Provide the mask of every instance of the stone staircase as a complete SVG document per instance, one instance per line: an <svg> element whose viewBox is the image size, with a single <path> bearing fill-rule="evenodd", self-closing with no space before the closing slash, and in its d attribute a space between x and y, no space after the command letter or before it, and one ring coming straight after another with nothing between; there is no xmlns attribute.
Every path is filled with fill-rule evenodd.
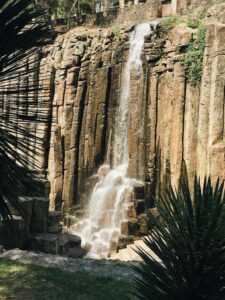
<svg viewBox="0 0 225 300"><path fill-rule="evenodd" d="M137 248L141 248L149 254L151 254L159 263L160 261L160 260L155 254L155 253L150 250L146 245L143 240L136 240L135 239L134 244L130 244L125 248L120 250L116 253L111 254L110 260L118 260L127 262L128 261L142 261L141 257L138 255L136 251L139 249Z"/></svg>
<svg viewBox="0 0 225 300"><path fill-rule="evenodd" d="M24 249L34 251L38 251L55 255L61 255L76 258L84 256L85 252L81 246L81 239L78 237L65 231L63 227L62 216L61 211L49 211L49 197L50 187L49 182L44 174L34 174L36 187L29 186L25 189L19 186L18 191L19 194L18 199L26 215L26 222L9 202L7 203L13 218L13 233L7 231L4 224L0 219L0 245L7 249L16 248Z"/></svg>

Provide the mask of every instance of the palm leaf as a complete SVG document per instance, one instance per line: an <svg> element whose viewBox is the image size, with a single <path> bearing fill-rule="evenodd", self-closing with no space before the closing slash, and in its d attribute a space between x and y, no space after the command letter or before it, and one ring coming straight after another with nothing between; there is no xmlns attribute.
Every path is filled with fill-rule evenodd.
<svg viewBox="0 0 225 300"><path fill-rule="evenodd" d="M158 256L161 262L156 261L149 253L140 248L137 253L143 258L143 263L135 268L139 276L135 283L137 295L140 299L163 300L173 299L186 300L194 299L219 300L225 299L225 205L224 186L218 182L213 190L210 178L205 178L202 189L199 179L195 178L193 196L191 194L186 176L182 176L180 182L179 192L174 191L171 185L162 192L157 206L160 216L160 221L151 215L155 225L151 231L149 237L144 239L144 241L148 248Z"/></svg>
<svg viewBox="0 0 225 300"><path fill-rule="evenodd" d="M2 0L0 4L0 115L0 215L4 221L9 223L12 219L10 208L11 207L19 213L26 219L26 216L18 200L18 193L21 188L25 190L27 185L35 189L36 184L33 170L40 170L41 166L37 158L43 156L43 138L37 136L44 136L40 132L43 124L52 121L47 119L46 109L49 109L49 103L45 100L44 92L50 88L39 83L45 80L39 74L39 64L41 53L41 49L52 41L53 35L50 24L46 24L44 16L46 12L43 10L36 10L33 0Z"/></svg>

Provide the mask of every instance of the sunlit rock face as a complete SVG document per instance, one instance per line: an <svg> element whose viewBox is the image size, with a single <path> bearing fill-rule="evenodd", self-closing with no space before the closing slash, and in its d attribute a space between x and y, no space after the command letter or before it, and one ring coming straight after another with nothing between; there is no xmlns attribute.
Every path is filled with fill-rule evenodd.
<svg viewBox="0 0 225 300"><path fill-rule="evenodd" d="M122 178L134 178L145 182L145 199L148 206L152 205L157 196L163 181L170 176L173 184L177 184L180 173L182 161L186 161L188 175L192 181L195 172L200 175L211 174L213 182L219 177L224 180L224 126L224 95L225 45L224 38L225 24L224 3L211 8L207 23L206 44L203 66L203 74L201 83L194 87L188 84L184 74L182 50L196 34L194 30L182 24L175 26L171 33L161 39L157 31L145 37L141 55L143 66L140 72L130 71L129 125L127 127L127 136L120 144L128 144L128 152L129 162L127 172ZM39 67L40 85L45 85L43 107L39 107L38 111L44 108L44 112L50 121L39 128L36 133L50 142L50 147L43 146L46 155L40 161L42 170L47 172L51 187L50 198L51 208L61 209L62 202L64 211L69 212L74 205L87 205L98 178L93 176L101 165L108 164L111 170L116 166L114 151L117 118L117 112L120 104L123 82L123 77L129 59L130 39L134 31L134 26L115 32L110 29L87 29L78 28L57 37L53 45L41 54ZM7 105L7 95L4 96L2 109L11 109ZM22 77L18 84L23 84ZM31 148L36 146L30 143ZM22 100L22 94L18 101Z"/></svg>
<svg viewBox="0 0 225 300"><path fill-rule="evenodd" d="M88 256L94 258L106 258L110 253L111 244L117 244L121 233L121 222L126 216L128 205L132 200L133 185L136 180L127 178L127 173L129 162L129 145L128 141L130 117L131 72L135 72L138 80L142 71L142 65L141 54L145 36L150 33L150 24L146 23L137 26L130 38L130 47L128 57L122 76L121 94L116 112L114 136L112 145L113 163L113 169L106 165L100 167L98 173L100 181L95 186L88 205L88 211L87 218L79 222L72 227L72 232L80 235L85 246L89 248Z"/></svg>

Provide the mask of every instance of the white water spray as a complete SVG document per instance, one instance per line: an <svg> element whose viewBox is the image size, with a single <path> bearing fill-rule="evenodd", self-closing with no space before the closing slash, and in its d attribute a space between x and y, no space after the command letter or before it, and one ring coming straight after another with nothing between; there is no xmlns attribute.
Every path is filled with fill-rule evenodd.
<svg viewBox="0 0 225 300"><path fill-rule="evenodd" d="M92 193L88 209L88 217L72 226L71 231L81 237L82 245L88 248L88 257L99 259L100 258L107 258L110 252L112 245L117 243L121 230L121 221L126 218L127 206L130 201L134 184L137 180L126 178L129 161L128 136L129 126L130 100L130 87L131 71L135 71L139 74L142 70L142 65L141 54L145 36L150 33L150 24L145 23L137 26L131 37L129 54L123 75L120 101L116 117L113 150L113 167L112 171L108 165L104 165L100 167L98 173L99 177L99 181L96 185Z"/></svg>

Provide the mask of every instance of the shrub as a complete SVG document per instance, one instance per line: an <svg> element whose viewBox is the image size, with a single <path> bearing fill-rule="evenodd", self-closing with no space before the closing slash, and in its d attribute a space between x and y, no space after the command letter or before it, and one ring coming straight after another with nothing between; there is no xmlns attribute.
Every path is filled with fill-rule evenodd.
<svg viewBox="0 0 225 300"><path fill-rule="evenodd" d="M188 17L187 22L188 27L189 27L193 29L200 27L199 26L199 21L195 19L189 18Z"/></svg>
<svg viewBox="0 0 225 300"><path fill-rule="evenodd" d="M206 30L204 25L200 24L198 28L197 40L192 40L187 49L184 58L184 65L186 77L189 83L193 86L197 85L200 82L202 74L203 61L205 45L205 34Z"/></svg>
<svg viewBox="0 0 225 300"><path fill-rule="evenodd" d="M210 179L204 181L203 189L201 186L200 181L195 178L193 195L192 197L186 177L180 178L180 185L179 192L174 191L171 184L164 190L157 205L157 208L160 215L160 221L152 216L155 225L151 231L149 237L144 239L146 246L159 257L161 263L156 261L152 256L140 248L138 252L144 261L141 265L134 267L139 275L135 281L138 299L165 300L221 300L225 299L225 196L223 193L224 186L218 182L213 190Z"/></svg>
<svg viewBox="0 0 225 300"><path fill-rule="evenodd" d="M167 34L171 29L173 27L176 25L180 24L182 21L180 17L178 16L171 16L173 17L169 17L164 19L160 22L161 28L161 32L165 34Z"/></svg>
<svg viewBox="0 0 225 300"><path fill-rule="evenodd" d="M121 41L122 39L121 31L120 27L117 27L113 29L113 32L115 37L117 41Z"/></svg>

